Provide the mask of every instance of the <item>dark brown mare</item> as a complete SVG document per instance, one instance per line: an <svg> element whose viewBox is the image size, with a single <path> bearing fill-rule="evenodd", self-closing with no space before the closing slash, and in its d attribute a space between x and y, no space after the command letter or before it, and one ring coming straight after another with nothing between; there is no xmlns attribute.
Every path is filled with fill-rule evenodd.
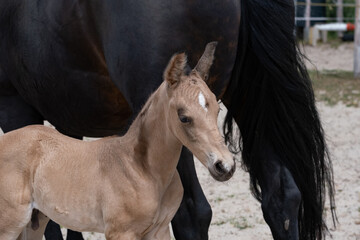
<svg viewBox="0 0 360 240"><path fill-rule="evenodd" d="M275 239L321 239L325 231L324 204L327 185L332 208L334 204L332 169L316 107L311 83L296 46L294 34L294 0L156 0L152 1L96 0L39 0L35 1L15 0L0 0L0 127L6 132L31 124L40 123L46 118L61 132L75 137L88 136L104 136L124 132L151 92L160 85L162 72L170 56L176 51L186 51L189 55L189 66L194 66L207 42L218 41L218 48L209 81L210 88L228 109L224 129L226 139L234 151L241 151L244 169L250 173L252 194L261 202L263 213ZM211 210L198 183L191 154L184 148L178 167L184 188L184 197L180 207L172 222L176 239L206 239L211 216ZM240 134L233 134L235 125L240 128ZM47 231L47 238L52 239L49 234L57 232Z"/></svg>

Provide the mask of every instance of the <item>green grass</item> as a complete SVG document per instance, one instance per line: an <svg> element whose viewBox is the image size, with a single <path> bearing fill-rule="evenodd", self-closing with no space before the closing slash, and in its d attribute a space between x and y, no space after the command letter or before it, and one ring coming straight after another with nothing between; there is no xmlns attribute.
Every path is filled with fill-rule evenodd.
<svg viewBox="0 0 360 240"><path fill-rule="evenodd" d="M254 226L250 224L249 224L246 218L244 217L240 217L240 219L236 219L234 218L230 220L230 224L234 226L234 227L240 229L238 230L248 229L246 228L251 228Z"/></svg>
<svg viewBox="0 0 360 240"><path fill-rule="evenodd" d="M309 74L312 80L315 93L315 95L318 101L322 101L331 106L341 102L347 106L359 107L360 103L360 79L355 79L353 76L353 72L336 70L330 70L332 71L325 70L327 71L309 71Z"/></svg>
<svg viewBox="0 0 360 240"><path fill-rule="evenodd" d="M223 225L227 223L229 223L234 227L240 230L241 230L254 227L253 225L249 224L249 223L245 217L236 218L232 217L234 218L231 218L220 220L216 222L211 223L211 225L214 225L219 226Z"/></svg>
<svg viewBox="0 0 360 240"><path fill-rule="evenodd" d="M225 224L228 222L225 220L221 220L217 221L210 224L213 225L220 226Z"/></svg>
<svg viewBox="0 0 360 240"><path fill-rule="evenodd" d="M214 202L216 203L221 202L224 200L223 198L219 197L217 197Z"/></svg>

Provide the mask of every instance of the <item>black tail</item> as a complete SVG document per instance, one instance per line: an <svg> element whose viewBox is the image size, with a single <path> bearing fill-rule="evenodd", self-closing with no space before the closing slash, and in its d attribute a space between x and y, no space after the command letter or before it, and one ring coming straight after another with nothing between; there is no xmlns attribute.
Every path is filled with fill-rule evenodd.
<svg viewBox="0 0 360 240"><path fill-rule="evenodd" d="M302 195L302 200L299 212L299 223L300 239L321 239L324 235L326 227L323 217L324 209L324 200L326 196L326 186L330 197L331 211L335 223L333 175L331 162L329 158L322 128L317 111L311 82L302 60L302 56L297 46L294 34L294 0L241 0L241 20L237 58L228 90L225 94L225 102L231 103L228 107L224 128L226 139L234 148L242 151L244 169L250 172L252 193L261 201L261 195L258 184L259 163L253 156L260 152L264 143L270 143L285 165L291 172ZM233 129L233 117L240 128L241 137L236 139Z"/></svg>

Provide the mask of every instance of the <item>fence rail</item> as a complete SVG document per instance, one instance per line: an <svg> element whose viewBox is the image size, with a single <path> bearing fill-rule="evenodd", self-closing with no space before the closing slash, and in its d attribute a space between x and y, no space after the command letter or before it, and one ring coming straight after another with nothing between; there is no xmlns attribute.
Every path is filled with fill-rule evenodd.
<svg viewBox="0 0 360 240"><path fill-rule="evenodd" d="M337 20L340 18L332 17L295 17L295 20L298 21L304 21L308 20L313 21L320 21L333 20ZM346 18L342 18L340 19L347 20L355 20L355 18L352 18L348 17Z"/></svg>
<svg viewBox="0 0 360 240"><path fill-rule="evenodd" d="M342 4L336 3L312 3L308 4L311 6L326 7L355 7L353 8L357 7L360 7L359 5L348 3L340 3ZM299 6L305 6L307 5L306 2L298 2L294 5Z"/></svg>

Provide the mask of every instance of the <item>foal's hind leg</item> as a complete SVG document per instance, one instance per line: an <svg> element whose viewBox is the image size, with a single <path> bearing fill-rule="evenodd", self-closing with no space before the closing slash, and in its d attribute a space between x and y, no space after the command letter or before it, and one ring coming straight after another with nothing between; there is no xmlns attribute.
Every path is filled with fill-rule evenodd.
<svg viewBox="0 0 360 240"><path fill-rule="evenodd" d="M9 199L0 199L0 213L1 211L0 218L0 240L16 240L21 233L21 232L25 227L30 220L32 210L29 204L18 205L14 206L9 204Z"/></svg>
<svg viewBox="0 0 360 240"><path fill-rule="evenodd" d="M172 221L173 232L177 240L186 240L190 239L195 240L208 240L208 231L212 216L212 210L202 190L196 174L192 153L187 148L183 147L180 159L177 168L180 175L184 190L184 195L180 207Z"/></svg>

